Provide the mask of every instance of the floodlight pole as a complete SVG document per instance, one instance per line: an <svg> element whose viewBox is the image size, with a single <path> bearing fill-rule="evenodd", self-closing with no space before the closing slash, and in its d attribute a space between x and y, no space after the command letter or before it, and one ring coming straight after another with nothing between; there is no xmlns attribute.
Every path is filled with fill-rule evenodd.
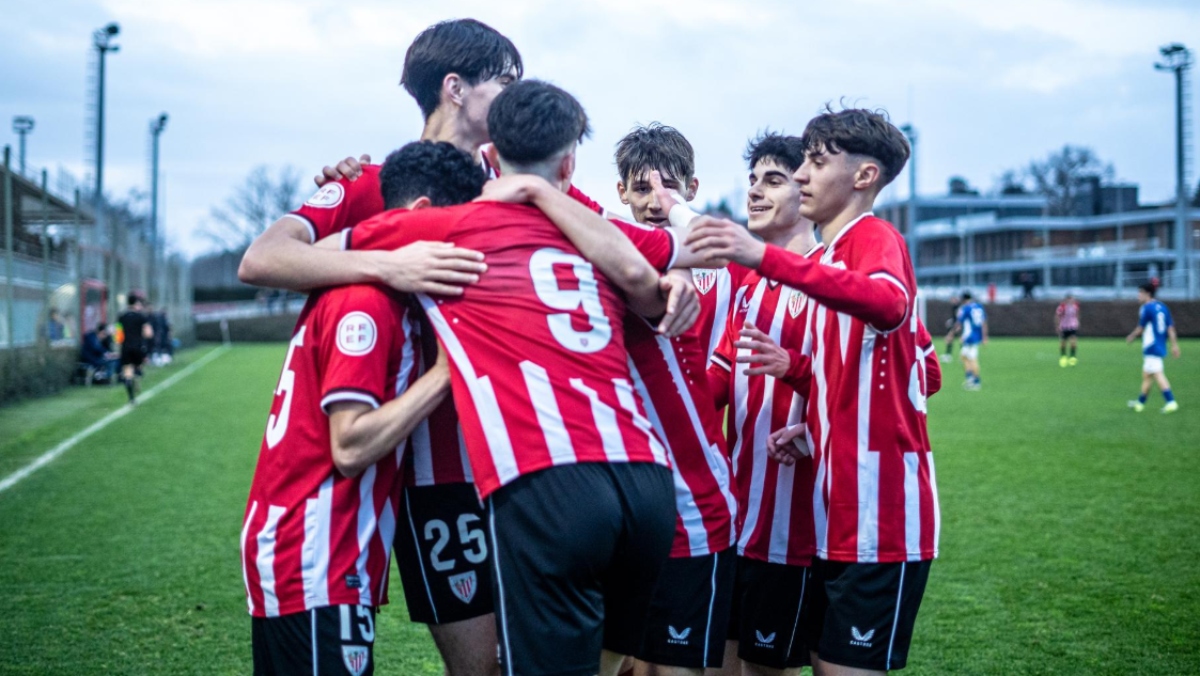
<svg viewBox="0 0 1200 676"><path fill-rule="evenodd" d="M160 240L159 235L158 212L159 153L160 134L164 131L169 116L164 112L155 119L151 121L150 128L152 139L151 211L151 259L149 269L149 286L159 294L162 290L157 280ZM156 295L153 302L161 302L161 298Z"/></svg>
<svg viewBox="0 0 1200 676"><path fill-rule="evenodd" d="M1176 263L1177 274L1182 274L1189 298L1196 298L1195 280L1191 268L1187 216L1187 189L1185 173L1186 151L1185 143L1184 86L1186 74L1193 64L1192 53L1181 43L1173 43L1159 48L1164 61L1154 64L1156 70L1173 72L1175 76L1176 94L1176 211L1175 235Z"/></svg>
<svg viewBox="0 0 1200 676"><path fill-rule="evenodd" d="M28 134L32 132L35 126L34 118L30 116L14 116L12 123L13 131L18 135L19 139L18 165L20 174L25 175L26 171L26 138Z"/></svg>
<svg viewBox="0 0 1200 676"><path fill-rule="evenodd" d="M917 232L917 184L916 161L917 134L912 124L905 124L900 128L908 140L910 147L910 156L908 164L909 177L909 196L906 208L906 227L908 238L908 245L914 272L914 280L920 287L918 258L919 242Z"/></svg>
<svg viewBox="0 0 1200 676"><path fill-rule="evenodd" d="M103 193L103 164L104 146L105 76L106 54L119 51L119 46L111 43L120 30L118 24L111 23L93 32L93 46L98 56L97 91L97 111L95 137L96 148L95 167L95 182L92 196L94 207L97 229L101 229L107 218L104 206ZM108 270L108 294L110 315L115 316L118 309L116 301L116 289L118 282L117 219L111 222L110 235L110 252Z"/></svg>

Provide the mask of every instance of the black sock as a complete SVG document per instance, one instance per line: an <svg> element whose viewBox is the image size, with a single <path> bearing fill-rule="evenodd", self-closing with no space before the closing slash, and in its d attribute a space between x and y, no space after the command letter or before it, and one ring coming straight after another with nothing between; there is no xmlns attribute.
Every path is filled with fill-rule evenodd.
<svg viewBox="0 0 1200 676"><path fill-rule="evenodd" d="M1066 347L1064 346L1060 346L1060 356L1066 356Z"/></svg>
<svg viewBox="0 0 1200 676"><path fill-rule="evenodd" d="M1076 354L1076 348L1077 347L1073 346L1070 349L1070 356L1075 358Z"/></svg>
<svg viewBox="0 0 1200 676"><path fill-rule="evenodd" d="M132 401L135 397L134 386L134 382L132 378L125 381L125 386L129 400Z"/></svg>

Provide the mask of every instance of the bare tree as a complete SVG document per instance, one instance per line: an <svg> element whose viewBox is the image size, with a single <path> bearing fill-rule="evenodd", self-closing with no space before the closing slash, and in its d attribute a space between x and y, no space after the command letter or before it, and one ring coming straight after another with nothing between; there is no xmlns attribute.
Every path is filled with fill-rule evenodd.
<svg viewBox="0 0 1200 676"><path fill-rule="evenodd" d="M301 172L293 166L282 166L273 176L269 167L262 165L253 169L247 177L222 206L212 208L209 221L202 226L202 234L213 242L224 251L242 251L278 217L296 208L300 204Z"/></svg>
<svg viewBox="0 0 1200 676"><path fill-rule="evenodd" d="M1043 161L1034 161L1030 163L1027 172L1034 185L1035 192L1048 197L1048 208L1051 215L1072 215L1075 211L1076 203L1086 179L1096 179L1111 180L1114 174L1113 165L1103 163L1090 148L1066 145L1059 151L1053 152Z"/></svg>

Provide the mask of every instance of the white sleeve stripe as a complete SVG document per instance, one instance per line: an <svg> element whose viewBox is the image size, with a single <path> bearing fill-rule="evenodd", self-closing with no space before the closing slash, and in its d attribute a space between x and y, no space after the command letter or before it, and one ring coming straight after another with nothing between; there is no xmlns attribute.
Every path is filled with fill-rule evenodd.
<svg viewBox="0 0 1200 676"><path fill-rule="evenodd" d="M320 404L321 410L328 415L329 412L328 407L334 403L346 401L355 401L368 404L374 409L379 408L380 404L375 397L364 392L348 390L338 390L328 394L321 400Z"/></svg>
<svg viewBox="0 0 1200 676"><path fill-rule="evenodd" d="M681 245L675 232L673 229L669 228L665 230L671 239L671 251L666 269L672 269L679 257L679 248Z"/></svg>
<svg viewBox="0 0 1200 676"><path fill-rule="evenodd" d="M317 233L315 227L311 221L302 215L295 213L287 213L282 216L282 218L291 218L301 222L306 226L310 237L310 243L316 243L317 239Z"/></svg>
<svg viewBox="0 0 1200 676"><path fill-rule="evenodd" d="M868 276L872 279L882 279L892 283L902 290L907 301L909 297L909 293L908 290L902 282L890 274L885 272L878 272Z"/></svg>

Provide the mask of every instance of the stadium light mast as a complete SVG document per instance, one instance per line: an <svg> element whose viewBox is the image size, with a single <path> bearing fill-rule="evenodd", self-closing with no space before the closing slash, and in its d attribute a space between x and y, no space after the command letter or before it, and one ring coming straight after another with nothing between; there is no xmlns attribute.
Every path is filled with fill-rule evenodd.
<svg viewBox="0 0 1200 676"><path fill-rule="evenodd" d="M908 164L909 192L908 201L906 207L906 227L908 238L908 245L914 271L914 279L920 287L918 272L918 252L919 242L917 236L916 216L917 210L917 188L916 157L917 133L912 124L906 124L901 127L901 131L905 134L910 146L910 156Z"/></svg>
<svg viewBox="0 0 1200 676"><path fill-rule="evenodd" d="M1176 102L1176 209L1175 245L1177 258L1176 270L1184 276L1183 280L1187 286L1189 299L1195 297L1195 281L1191 269L1188 250L1189 244L1187 221L1186 150L1186 125L1185 120L1186 100L1185 93L1186 75L1193 64L1192 52L1180 43L1173 43L1160 48L1160 53L1163 58L1161 62L1154 64L1156 70L1173 72L1175 76Z"/></svg>
<svg viewBox="0 0 1200 676"><path fill-rule="evenodd" d="M166 126L168 115L164 112L150 122L150 131L152 139L151 198L151 255L149 280L151 287L161 294L161 289L158 283L159 249L160 245L158 215L159 150L160 137ZM153 302L161 302L161 298L156 295Z"/></svg>
<svg viewBox="0 0 1200 676"><path fill-rule="evenodd" d="M111 43L120 32L119 25L113 22L93 32L93 46L97 53L98 60L97 83L97 110L95 136L95 178L93 196L92 195L98 229L106 221L103 206L103 171L104 137L105 74L106 54L119 51L119 46ZM116 300L117 272L117 220L113 219L110 233L110 245L112 256L109 268L108 292L110 316L115 317L118 309Z"/></svg>
<svg viewBox="0 0 1200 676"><path fill-rule="evenodd" d="M14 116L12 123L13 131L19 136L19 150L18 159L19 173L25 176L26 170L26 136L33 131L35 124L34 118L30 116Z"/></svg>

